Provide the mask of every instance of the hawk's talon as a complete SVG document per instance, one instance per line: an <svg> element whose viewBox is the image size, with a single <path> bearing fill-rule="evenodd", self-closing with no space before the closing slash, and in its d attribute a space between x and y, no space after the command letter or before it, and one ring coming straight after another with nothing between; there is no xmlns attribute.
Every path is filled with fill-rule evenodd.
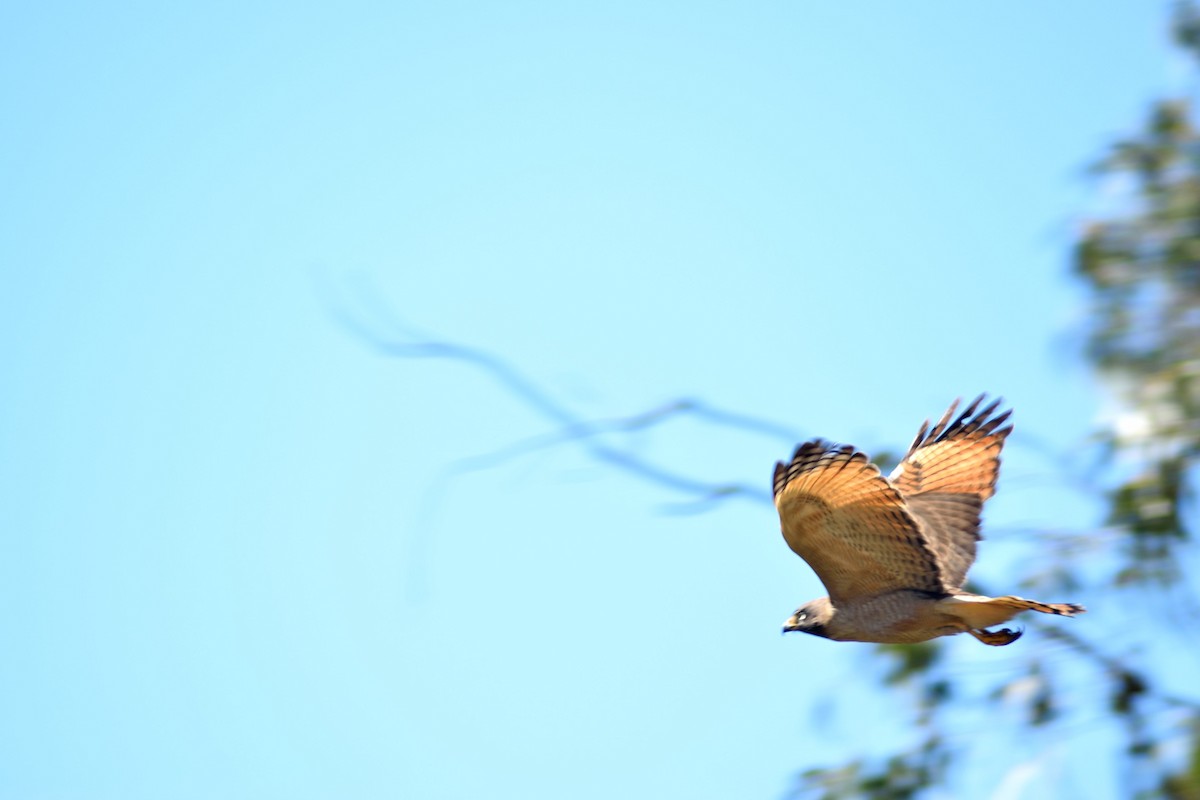
<svg viewBox="0 0 1200 800"><path fill-rule="evenodd" d="M1015 630L1006 628L996 631L989 631L985 629L967 631L973 636L983 643L993 646L1004 646L1010 644L1020 638L1023 633L1023 629Z"/></svg>

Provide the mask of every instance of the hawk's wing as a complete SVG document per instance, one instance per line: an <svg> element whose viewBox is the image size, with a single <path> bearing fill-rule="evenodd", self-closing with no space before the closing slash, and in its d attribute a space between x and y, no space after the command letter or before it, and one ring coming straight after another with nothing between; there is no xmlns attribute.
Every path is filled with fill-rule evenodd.
<svg viewBox="0 0 1200 800"><path fill-rule="evenodd" d="M1012 426L1001 427L1011 414L1011 410L992 416L1001 403L999 399L980 409L986 395L982 395L955 417L960 402L956 400L932 429L925 421L905 457L890 477L914 516L921 522L941 566L944 579L951 588L960 588L975 557L983 502L993 495L999 468L999 454Z"/></svg>
<svg viewBox="0 0 1200 800"><path fill-rule="evenodd" d="M819 438L799 446L790 464L777 463L774 478L775 503L779 512L783 535L790 548L809 563L829 592L834 603L866 598L901 589L913 589L942 595L946 590L934 553L897 490L862 453L849 446L836 446Z"/></svg>

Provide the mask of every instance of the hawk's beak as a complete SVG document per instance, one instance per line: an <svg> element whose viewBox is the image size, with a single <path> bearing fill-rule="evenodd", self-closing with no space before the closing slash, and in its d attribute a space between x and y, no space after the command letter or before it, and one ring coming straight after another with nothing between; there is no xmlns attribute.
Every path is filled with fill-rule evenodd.
<svg viewBox="0 0 1200 800"><path fill-rule="evenodd" d="M781 633L785 634L788 632L795 632L801 630L796 616L793 616L787 620L784 625Z"/></svg>

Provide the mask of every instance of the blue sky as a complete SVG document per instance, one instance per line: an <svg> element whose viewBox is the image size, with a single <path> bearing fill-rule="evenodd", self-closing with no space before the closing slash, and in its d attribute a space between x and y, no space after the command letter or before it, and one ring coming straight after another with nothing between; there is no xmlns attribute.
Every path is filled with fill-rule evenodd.
<svg viewBox="0 0 1200 800"><path fill-rule="evenodd" d="M566 444L446 478L456 463L552 432L555 426L468 364L384 358L338 320L338 312L381 328L395 322L502 355L583 419L623 417L686 396L873 450L906 445L918 423L958 395L1001 392L1018 410L980 575L995 583L1018 553L1003 528L1087 526L1097 511L1068 492L1022 434L1065 448L1085 434L1102 403L1071 338L1086 307L1066 273L1072 231L1093 200L1082 169L1177 80L1177 63L1165 43L1165 5L895 3L452 3L31 5L8 10L0 30L0 176L1 597L0 794L25 798L290 797L779 797L799 769L880 751L905 735L904 698L877 695L869 650L777 633L792 608L823 590L783 544L770 507L734 500L703 514L671 513L686 497L607 468ZM612 442L703 480L762 483L795 443L682 420ZM1035 754L1032 746L988 767L998 779ZM847 720L864 707L882 720L867 736ZM974 641L954 643L954 656L980 661Z"/></svg>

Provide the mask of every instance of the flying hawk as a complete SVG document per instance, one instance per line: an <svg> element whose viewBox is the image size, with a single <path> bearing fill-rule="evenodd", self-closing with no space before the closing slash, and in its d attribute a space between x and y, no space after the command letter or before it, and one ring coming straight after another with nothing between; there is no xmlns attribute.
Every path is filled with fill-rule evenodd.
<svg viewBox="0 0 1200 800"><path fill-rule="evenodd" d="M1000 399L980 409L986 395L981 395L956 417L959 401L954 402L934 427L924 422L907 454L888 479L856 448L815 439L799 446L790 463L777 463L774 475L774 497L787 545L811 566L830 594L802 605L782 628L841 641L911 643L966 632L988 645L1007 645L1021 636L1021 630L986 630L1026 611L1072 616L1086 611L1081 605L1043 603L1014 596L988 597L965 591L962 587L976 553L982 505L993 494L999 468L999 454L1012 426L1004 426L1012 411L996 414Z"/></svg>

